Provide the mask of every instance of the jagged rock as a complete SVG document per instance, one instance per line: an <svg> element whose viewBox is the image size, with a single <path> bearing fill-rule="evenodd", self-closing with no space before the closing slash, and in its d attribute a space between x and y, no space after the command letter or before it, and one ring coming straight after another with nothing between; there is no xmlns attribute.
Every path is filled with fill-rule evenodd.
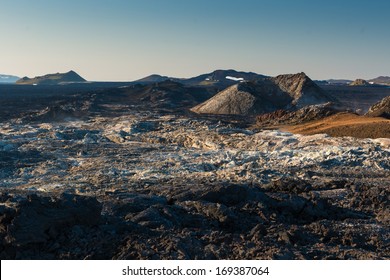
<svg viewBox="0 0 390 280"><path fill-rule="evenodd" d="M220 203L229 206L235 205L243 202L247 199L248 193L248 188L244 186L236 185L232 185L228 186L219 186L207 191L200 196L200 199L211 202L216 203Z"/></svg>
<svg viewBox="0 0 390 280"><path fill-rule="evenodd" d="M171 220L175 219L174 218L167 215L167 209L166 207L157 205L158 206L152 206L145 210L144 210L133 217L131 219L132 222L138 223L143 226L150 228L158 228L162 227L166 229L172 228L177 222ZM131 217L126 217L129 218Z"/></svg>
<svg viewBox="0 0 390 280"><path fill-rule="evenodd" d="M246 82L234 85L219 93L215 96L201 104L194 107L191 110L197 113L208 114L226 114L247 115L273 111L287 106L291 100L289 95L277 89L271 81L267 80L252 82Z"/></svg>
<svg viewBox="0 0 390 280"><path fill-rule="evenodd" d="M293 99L292 103L295 107L300 108L311 105L321 104L331 102L335 102L337 101L333 98L323 90L306 75L306 74L302 72L296 74L280 75L272 78L275 84L283 91L288 93Z"/></svg>
<svg viewBox="0 0 390 280"><path fill-rule="evenodd" d="M198 213L210 219L218 221L222 226L230 226L236 222L238 217L237 216L233 211L226 206L222 204L218 203L213 203L198 201L194 202L187 202L186 205L188 207L194 207Z"/></svg>
<svg viewBox="0 0 390 280"><path fill-rule="evenodd" d="M193 112L204 114L221 114L244 115L249 115L265 113L283 109L297 108L301 108L305 106L330 102L335 100L331 97L309 78L303 73L288 75L281 75L274 78L266 78L254 81L244 82L230 87L219 93L210 99L192 108Z"/></svg>
<svg viewBox="0 0 390 280"><path fill-rule="evenodd" d="M38 112L22 117L23 121L49 122L56 121L64 121L68 120L84 118L88 113L91 108L91 102L84 100L73 100L71 101L62 101L57 104L49 106L42 110Z"/></svg>
<svg viewBox="0 0 390 280"><path fill-rule="evenodd" d="M390 119L390 96L388 97L386 97L377 103L371 106L366 114L367 116L374 117L382 117Z"/></svg>
<svg viewBox="0 0 390 280"><path fill-rule="evenodd" d="M365 80L361 79L356 79L356 80L350 83L349 82L349 86L367 86L371 84Z"/></svg>
<svg viewBox="0 0 390 280"><path fill-rule="evenodd" d="M295 111L290 111L280 110L270 113L260 115L256 117L257 123L262 126L270 125L291 124L300 124L311 121L321 119L335 114L341 112L334 107L332 103L328 103L324 104L307 106Z"/></svg>
<svg viewBox="0 0 390 280"><path fill-rule="evenodd" d="M7 228L4 239L9 245L16 246L24 246L29 244L44 243L51 239L55 239L60 233L69 229L75 225L81 225L92 226L99 223L101 215L101 204L94 198L67 194L63 194L58 198L43 197L36 195L32 195L22 198L13 197L8 199L6 204L2 205L1 213L2 217L1 221L3 229Z"/></svg>

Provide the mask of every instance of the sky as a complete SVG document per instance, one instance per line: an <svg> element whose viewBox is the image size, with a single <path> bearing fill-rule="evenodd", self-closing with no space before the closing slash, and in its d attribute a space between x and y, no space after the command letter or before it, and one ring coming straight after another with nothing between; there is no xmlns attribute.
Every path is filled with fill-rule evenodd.
<svg viewBox="0 0 390 280"><path fill-rule="evenodd" d="M274 76L280 74L304 72L314 79L345 78L350 79L362 78L367 79L383 75L390 76L390 1L338 0L235 0L30 0L0 0L0 73L32 77L49 73L75 71L89 81L131 81L153 74L186 78L220 69L232 69Z"/></svg>

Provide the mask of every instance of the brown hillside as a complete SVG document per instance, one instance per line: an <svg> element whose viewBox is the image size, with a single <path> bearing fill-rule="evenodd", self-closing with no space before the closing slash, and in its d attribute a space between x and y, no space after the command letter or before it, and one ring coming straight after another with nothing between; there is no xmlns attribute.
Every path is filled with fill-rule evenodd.
<svg viewBox="0 0 390 280"><path fill-rule="evenodd" d="M314 121L303 124L286 126L281 129L292 133L309 135L325 133L333 137L338 137L349 136L359 138L390 138L390 120L384 119L385 118L360 116L352 113L341 113L319 120Z"/></svg>

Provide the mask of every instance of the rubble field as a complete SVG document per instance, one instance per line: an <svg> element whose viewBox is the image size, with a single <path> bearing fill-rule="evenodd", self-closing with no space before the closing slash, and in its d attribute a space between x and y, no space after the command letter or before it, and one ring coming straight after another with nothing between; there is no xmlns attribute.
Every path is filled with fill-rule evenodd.
<svg viewBox="0 0 390 280"><path fill-rule="evenodd" d="M251 129L241 123L192 115L155 112L133 109L116 116L95 115L80 119L75 118L59 121L4 121L0 127L0 259L390 259L390 209L389 205L390 167L390 140L386 138L378 139L334 138L324 134L306 136L273 130Z"/></svg>

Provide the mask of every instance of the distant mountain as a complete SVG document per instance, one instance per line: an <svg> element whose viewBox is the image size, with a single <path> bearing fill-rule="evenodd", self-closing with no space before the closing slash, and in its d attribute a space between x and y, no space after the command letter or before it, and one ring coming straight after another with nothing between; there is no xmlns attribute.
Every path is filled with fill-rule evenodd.
<svg viewBox="0 0 390 280"><path fill-rule="evenodd" d="M330 103L323 104L306 106L298 110L294 111L282 110L278 110L274 112L262 114L256 117L257 124L261 127L279 126L289 124L300 124L306 122L317 120L321 119L340 112Z"/></svg>
<svg viewBox="0 0 390 280"><path fill-rule="evenodd" d="M336 101L331 97L308 77L305 73L297 73L299 74L280 75L273 78L264 78L252 81L243 82L232 86L220 92L216 95L208 100L190 109L196 113L209 114L223 114L250 115L266 113L281 109L297 109L305 106L317 104L322 104Z"/></svg>
<svg viewBox="0 0 390 280"><path fill-rule="evenodd" d="M210 73L204 74L191 78L182 80L181 82L187 85L198 86L211 86L209 85L226 87L241 82L265 78L266 76L251 72L243 72L230 69L231 70L217 70Z"/></svg>
<svg viewBox="0 0 390 280"><path fill-rule="evenodd" d="M32 85L34 84L39 85L54 85L70 83L81 82L85 82L86 80L84 79L74 71L70 71L66 73L64 73L48 74L43 76L38 76L34 78L30 78L26 77L20 79L16 82L17 84Z"/></svg>
<svg viewBox="0 0 390 280"><path fill-rule="evenodd" d="M356 80L350 83L349 82L349 86L369 86L370 84L369 82L363 79L356 79Z"/></svg>
<svg viewBox="0 0 390 280"><path fill-rule="evenodd" d="M383 85L390 85L390 77L388 76L382 76L369 80L370 83L378 84Z"/></svg>
<svg viewBox="0 0 390 280"><path fill-rule="evenodd" d="M8 75L0 74L0 83L14 83L18 80L20 79L20 78L16 76Z"/></svg>
<svg viewBox="0 0 390 280"><path fill-rule="evenodd" d="M266 76L251 72L244 72L233 70L217 70L210 73L202 74L198 76L190 78L179 78L163 76L155 74L146 77L134 82L142 84L164 82L162 81L168 80L180 83L187 86L206 87L213 87L221 90L240 82L258 79L267 77Z"/></svg>
<svg viewBox="0 0 390 280"><path fill-rule="evenodd" d="M314 81L319 85L348 85L361 86L373 84L380 85L390 85L390 77L388 76L381 76L376 78L368 80L358 79L354 81L353 80L343 79L337 79L319 80Z"/></svg>
<svg viewBox="0 0 390 280"><path fill-rule="evenodd" d="M353 80L341 79L329 79L325 81L328 82L326 83L333 85L346 85L351 83L352 81Z"/></svg>
<svg viewBox="0 0 390 280"><path fill-rule="evenodd" d="M153 74L153 75L148 76L141 79L135 81L135 83L145 84L152 83L157 83L162 82L168 80L178 80L175 78L170 78L166 76L162 76L157 74Z"/></svg>

